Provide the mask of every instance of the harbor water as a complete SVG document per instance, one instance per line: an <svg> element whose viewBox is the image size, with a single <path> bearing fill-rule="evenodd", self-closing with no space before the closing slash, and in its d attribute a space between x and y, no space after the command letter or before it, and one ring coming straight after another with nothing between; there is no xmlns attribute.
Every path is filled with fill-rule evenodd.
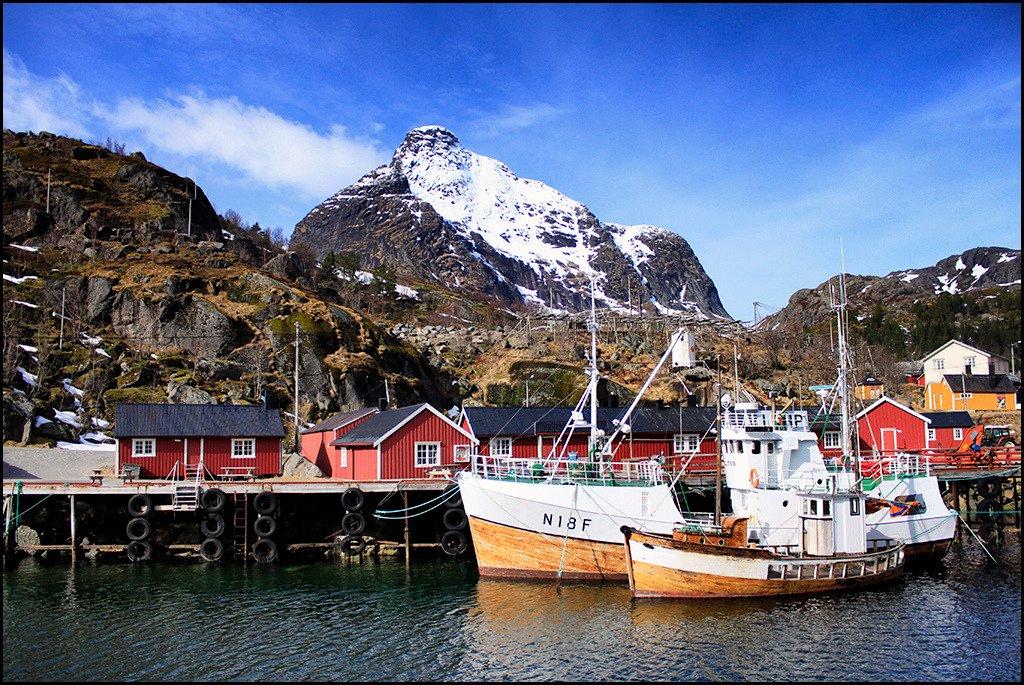
<svg viewBox="0 0 1024 685"><path fill-rule="evenodd" d="M415 559L408 570L402 560L328 560L299 564L244 565L177 561L133 565L125 561L51 562L24 559L3 574L3 681L527 681L1021 681L1021 584L1019 539L999 552L995 564L971 538L953 547L941 565L926 571L911 571L893 585L864 591L788 599L708 601L631 600L627 585L510 581L479 578L471 556Z"/></svg>

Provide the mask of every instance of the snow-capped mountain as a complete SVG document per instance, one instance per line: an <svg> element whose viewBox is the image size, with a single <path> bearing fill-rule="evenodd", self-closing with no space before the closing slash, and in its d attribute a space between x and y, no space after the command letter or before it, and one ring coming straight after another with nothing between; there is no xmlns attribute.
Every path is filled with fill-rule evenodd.
<svg viewBox="0 0 1024 685"><path fill-rule="evenodd" d="M453 290L510 303L530 303L549 310L579 311L590 307L590 282L594 281L597 306L620 310L645 308L665 313L689 312L728 318L714 284L685 240L673 231L648 225L624 226L600 221L587 207L539 181L517 177L504 163L467 150L452 133L443 127L431 126L410 130L388 165L380 167L317 206L296 226L292 240L310 246L319 258L333 251L358 253L366 269L389 263L401 277L436 283Z"/></svg>

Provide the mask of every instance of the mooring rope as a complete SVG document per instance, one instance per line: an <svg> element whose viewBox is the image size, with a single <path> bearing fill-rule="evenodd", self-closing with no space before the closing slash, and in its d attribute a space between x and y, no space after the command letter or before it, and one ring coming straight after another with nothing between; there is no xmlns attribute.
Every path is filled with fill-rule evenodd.
<svg viewBox="0 0 1024 685"><path fill-rule="evenodd" d="M435 510L454 498L459 492L459 487L444 490L438 497L437 497L420 504L417 504L403 509L389 510L378 510L373 513L375 518L387 520L394 520L423 515Z"/></svg>

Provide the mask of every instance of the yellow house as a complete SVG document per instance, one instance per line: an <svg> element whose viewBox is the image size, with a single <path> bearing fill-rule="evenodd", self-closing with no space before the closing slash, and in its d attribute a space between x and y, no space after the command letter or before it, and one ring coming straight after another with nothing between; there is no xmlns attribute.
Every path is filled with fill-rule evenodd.
<svg viewBox="0 0 1024 685"><path fill-rule="evenodd" d="M868 376L859 383L855 389L855 395L858 399L866 401L874 401L879 399L884 396L884 385L882 381L870 376Z"/></svg>
<svg viewBox="0 0 1024 685"><path fill-rule="evenodd" d="M1016 405L1016 385L1009 375L974 375L970 373L946 375L938 382L928 383L926 393L926 408L930 411L945 411L1014 410Z"/></svg>

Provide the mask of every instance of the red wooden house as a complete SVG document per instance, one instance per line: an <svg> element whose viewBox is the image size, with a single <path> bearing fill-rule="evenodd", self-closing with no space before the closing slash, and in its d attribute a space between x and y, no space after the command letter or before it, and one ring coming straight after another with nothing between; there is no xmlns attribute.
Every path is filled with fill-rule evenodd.
<svg viewBox="0 0 1024 685"><path fill-rule="evenodd" d="M899 451L919 451L929 448L929 430L931 419L903 405L888 397L883 397L856 415L861 453L890 454Z"/></svg>
<svg viewBox="0 0 1024 685"><path fill-rule="evenodd" d="M331 459L336 466L328 477L350 480L367 481L418 479L451 473L467 464L477 442L476 438L427 403L397 409L375 412L348 428L327 445L337 451Z"/></svg>
<svg viewBox="0 0 1024 685"><path fill-rule="evenodd" d="M970 430L975 424L969 413L965 411L948 411L946 412L926 412L922 414L930 420L928 431L928 448L938 450L956 450L968 435Z"/></svg>
<svg viewBox="0 0 1024 685"><path fill-rule="evenodd" d="M215 476L240 475L267 476L280 475L282 471L282 440L285 434L279 411L259 406L188 404L118 404L115 409L115 437L117 441L117 469L120 474L125 464L138 464L141 478L182 478L188 466L204 466L206 473Z"/></svg>
<svg viewBox="0 0 1024 685"><path fill-rule="evenodd" d="M644 460L659 456L672 466L681 458L686 459L695 451L699 456L689 462L692 471L707 462L713 463L716 452L715 433L708 431L715 423L714 409L703 407L641 408L634 412L628 433L623 433L614 446L614 461ZM479 439L481 455L531 460L550 458L552 447L570 418L572 410L566 407L465 407L460 418L461 425ZM554 459L587 458L590 431L588 422L575 429L567 446L561 447ZM598 409L598 428L606 434L611 434L625 410L620 408L603 408ZM589 422L589 414L583 421Z"/></svg>
<svg viewBox="0 0 1024 685"><path fill-rule="evenodd" d="M358 410L340 413L332 416L316 425L301 432L301 452L304 457L315 464L326 477L332 477L340 471L340 451L337 447L333 447L329 444L338 438L346 432L380 410L373 408L365 408Z"/></svg>

